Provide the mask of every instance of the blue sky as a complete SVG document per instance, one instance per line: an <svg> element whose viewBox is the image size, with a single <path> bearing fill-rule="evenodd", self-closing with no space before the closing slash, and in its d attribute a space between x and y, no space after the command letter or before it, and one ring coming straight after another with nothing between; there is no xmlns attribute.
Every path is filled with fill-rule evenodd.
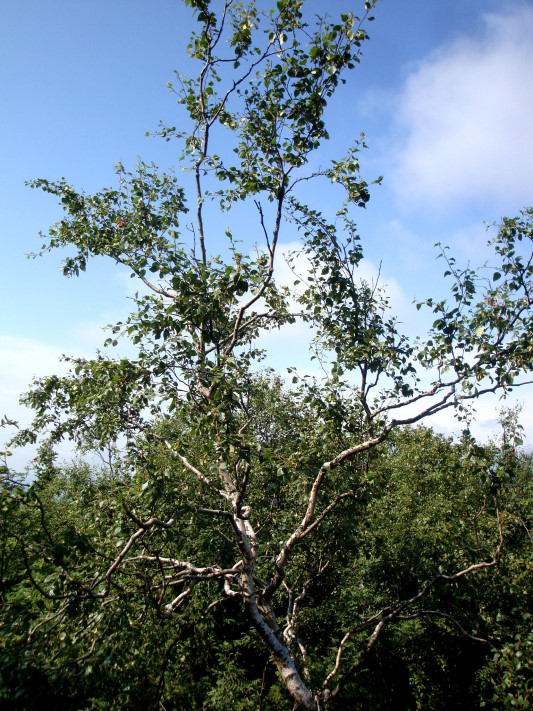
<svg viewBox="0 0 533 711"><path fill-rule="evenodd" d="M61 216L52 198L24 186L25 179L62 177L88 192L113 184L115 162L132 166L138 155L164 168L178 165L178 145L144 136L162 121L175 126L181 111L166 86L176 68L187 72L186 45L192 25L190 10L179 0L5 0L0 3L0 164L3 170L0 197L0 238L2 242L0 344L0 413L22 415L16 401L33 376L60 370L59 354L91 355L105 338L100 328L127 313L131 284L111 265L96 262L80 280L65 280L59 273L59 253L29 261L25 255L40 248L39 233ZM410 306L413 298L444 292L441 263L435 260L437 240L450 245L460 261L476 264L486 260L484 222L515 214L533 199L533 2L529 0L380 0L361 64L350 76L329 110L332 157L342 155L352 139L364 130L369 148L361 157L362 173L368 180L383 174L383 185L374 188L368 208L357 216L367 258L362 270L373 275L379 266L391 292L392 304L411 330L417 326ZM493 430L498 399L479 406L478 434L485 436ZM359 10L362 1L331 0L327 4L308 0L309 12ZM273 335L270 345L280 349L298 345L300 333ZM523 420L533 442L533 414L523 391ZM291 245L295 236L287 232L282 238ZM321 202L319 188L308 196ZM442 420L441 427L454 428L451 420Z"/></svg>

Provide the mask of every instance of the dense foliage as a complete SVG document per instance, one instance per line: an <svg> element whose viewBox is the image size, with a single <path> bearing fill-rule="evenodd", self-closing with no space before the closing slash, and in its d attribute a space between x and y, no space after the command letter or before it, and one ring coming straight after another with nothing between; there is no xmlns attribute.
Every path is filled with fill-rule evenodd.
<svg viewBox="0 0 533 711"><path fill-rule="evenodd" d="M485 393L517 388L533 366L532 275L533 210L504 221L493 238L496 266L462 270L444 248L452 299L418 304L435 312L433 326L426 339L410 339L400 331L381 288L358 278L362 248L351 211L369 202L368 184L359 176L358 145L325 169L312 167L328 135L323 111L346 73L357 65L373 2L365 2L363 18L345 13L336 24L319 18L312 27L303 16L303 0L279 0L272 9L230 1L188 0L199 26L188 51L200 68L194 79L178 75L175 91L190 123L186 132L162 125L159 134L181 143L192 182L192 195L173 176L141 162L133 172L118 165L118 186L89 196L62 181L37 180L32 184L60 198L66 216L51 228L41 251L67 247L64 275L80 275L94 256L128 267L143 288L127 321L113 326L108 349L125 337L138 349L136 358L71 359L71 373L37 380L23 401L35 411L32 425L17 432L10 446L39 445L28 485L5 464L2 475L1 630L2 700L11 708L34 708L37 702L58 708L271 709L414 708L528 707L531 695L531 627L525 602L531 590L531 460L521 451L516 413L504 414L502 442L481 447L467 433L455 444L418 423L452 406L467 419L469 404ZM292 389L261 365L263 332L297 321L313 327L315 353L326 373L322 380L292 372ZM291 290L276 279L280 236L287 223L302 234L302 254L293 263L300 276ZM219 215L238 209L256 217L258 250L243 250L229 228L222 248ZM304 204L307 182L321 179L337 185L345 199L333 213ZM94 458L59 464L54 448L65 438Z"/></svg>
<svg viewBox="0 0 533 711"><path fill-rule="evenodd" d="M278 601L280 617L297 589L298 635L307 640L309 672L319 677L333 667L339 631L396 601L410 599L437 571L458 569L473 558L490 556L497 536L493 497L497 495L507 543L496 573L482 571L449 587L436 584L424 604L443 616L416 617L388 629L344 692L339 708L432 709L527 708L532 692L530 597L533 591L532 549L528 531L533 493L530 455L515 452L511 459L502 443L479 448L467 434L456 443L425 428L396 431L376 457L356 463L363 469L359 495L327 522L294 559L294 579ZM161 700L164 709L283 709L291 707L267 652L241 616L239 605L231 597L205 615L211 591L207 590L175 618L159 619L152 595L153 573L122 578L105 605L68 597L59 605L43 596L62 580L43 565L32 563L33 586L29 584L25 558L34 548L54 556L56 566L94 566L90 552L114 547L115 538L128 535L129 523L119 505L127 490L141 487L111 474L110 469L92 470L82 463L59 467L52 460L37 466L33 505L5 500L2 522L2 560L1 697L5 708L34 709L37 702L59 709L156 708ZM290 399L279 390L279 384L259 381L263 398L269 393L279 406L262 412L262 436L275 437L279 448L309 441L314 428L290 411ZM175 556L193 555L200 561L216 555L231 562L234 548L220 527L207 530L191 517L186 532L164 543ZM256 507L279 530L297 509L282 475L268 478ZM155 503L144 492L138 504L149 518ZM367 635L364 625L349 643L356 651ZM163 540L154 533L146 548L159 549ZM176 494L161 490L158 509L164 496L172 506ZM154 469L169 465L154 452ZM321 562L318 572L313 565L317 554ZM26 547L17 547L16 534Z"/></svg>

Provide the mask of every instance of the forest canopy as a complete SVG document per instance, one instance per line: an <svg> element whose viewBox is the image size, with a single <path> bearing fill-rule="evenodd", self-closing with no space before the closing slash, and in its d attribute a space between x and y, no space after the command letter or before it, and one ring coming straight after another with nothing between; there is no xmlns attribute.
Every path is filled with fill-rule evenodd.
<svg viewBox="0 0 533 711"><path fill-rule="evenodd" d="M517 409L501 409L501 439L480 445L468 431L469 406L487 393L505 393L526 384L533 364L532 279L533 208L504 220L491 234L491 266L463 267L442 247L449 299L426 298L416 305L432 314L430 332L413 339L403 332L383 287L359 276L364 247L354 215L369 202L371 185L359 172L363 138L319 168L314 155L328 147L327 104L359 63L375 1L363 3L360 15L314 18L302 0L283 0L263 6L231 0L187 0L195 27L188 50L198 73L177 75L171 88L180 103L179 127L161 125L156 133L181 149L188 180L140 161L134 169L117 165L117 185L90 195L61 180L37 179L30 184L59 199L65 216L44 235L41 252L62 251L64 276L80 276L97 257L129 269L139 288L130 317L113 325L105 349L92 359L70 358L70 373L37 379L22 401L34 411L31 426L16 429L9 448L37 445L38 454L26 472L12 471L7 455L2 469L0 585L4 613L0 633L0 702L7 708L35 708L37 702L61 709L344 709L529 708L532 690L532 633L527 601L532 589L531 506L531 456L523 450ZM302 322L314 329L313 353L325 372L320 379L295 370L288 358L285 372L273 373L259 338L267 331ZM302 251L293 257L294 286L279 281L279 246L283 230L298 231ZM258 248L247 253L229 229L220 226L245 205ZM452 408L464 420L464 433L457 442L430 430L431 416ZM306 194L310 180L337 186L339 205L307 205ZM65 440L79 449L70 463L59 460L56 449ZM135 346L135 357L109 355L122 339Z"/></svg>

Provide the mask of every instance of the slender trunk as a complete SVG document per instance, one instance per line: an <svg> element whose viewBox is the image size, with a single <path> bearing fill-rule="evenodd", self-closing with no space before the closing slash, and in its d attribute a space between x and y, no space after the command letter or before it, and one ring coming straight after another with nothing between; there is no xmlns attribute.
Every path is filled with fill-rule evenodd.
<svg viewBox="0 0 533 711"><path fill-rule="evenodd" d="M241 549L244 554L244 562L242 575L245 609L252 623L270 652L285 686L296 703L295 708L300 708L306 711L321 711L311 691L301 679L294 660L288 648L283 641L274 613L268 600L261 598L258 605L258 597L255 589L253 572L258 550L257 536L249 519L250 510L247 506L242 509L243 517L235 517L236 530L240 533Z"/></svg>
<svg viewBox="0 0 533 711"><path fill-rule="evenodd" d="M247 611L254 626L263 640L270 652L282 679L287 689L299 707L308 711L319 711L312 693L301 679L293 659L287 647L277 636L265 621L258 608L254 595L246 601Z"/></svg>

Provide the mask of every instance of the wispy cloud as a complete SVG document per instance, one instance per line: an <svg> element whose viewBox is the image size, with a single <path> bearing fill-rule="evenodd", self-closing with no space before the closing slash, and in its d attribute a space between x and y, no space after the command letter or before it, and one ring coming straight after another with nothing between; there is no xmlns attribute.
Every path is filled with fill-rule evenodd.
<svg viewBox="0 0 533 711"><path fill-rule="evenodd" d="M0 334L0 416L6 416L19 422L22 427L30 424L32 417L32 412L19 404L19 399L22 393L28 391L34 378L49 375L53 373L62 374L68 370L68 364L60 360L62 352L59 348L36 341L32 339ZM16 470L22 470L34 455L35 447L26 447L22 450L16 451L10 461L10 465ZM0 445L6 441L13 435L15 431L5 430L0 430Z"/></svg>
<svg viewBox="0 0 533 711"><path fill-rule="evenodd" d="M41 343L28 338L24 338L0 334L0 395L2 406L2 414L11 414L11 408L19 408L18 401L21 393L27 389L33 378L53 373L65 372L67 368L65 363L60 362L61 351L59 348Z"/></svg>
<svg viewBox="0 0 533 711"><path fill-rule="evenodd" d="M445 208L452 204L459 206L473 203L485 205L493 203L519 205L530 202L533 182L533 132L531 122L533 114L533 10L532 5L509 4L505 13L484 15L484 28L481 36L474 38L463 37L440 49L414 67L408 76L402 91L396 98L395 137L392 151L391 184L402 204L412 208L424 203Z"/></svg>
<svg viewBox="0 0 533 711"><path fill-rule="evenodd" d="M295 366L300 373L313 374L321 377L324 373L311 358L312 354L310 347L316 334L315 330L307 323L300 319L295 322L265 333L260 337L258 345L269 352L265 364L283 373L288 366ZM418 312L412 302L412 296L406 293L397 280L381 271L379 266L368 259L363 259L356 270L356 278L372 285L379 284L388 299L388 313L399 320L398 330L413 335L419 334L421 328L427 328L427 319L425 313ZM311 264L302 250L301 242L294 242L280 244L276 268L276 284L289 288L292 297L288 308L294 313L300 313L303 307L296 300L297 293L305 288L305 281L311 270ZM298 278L301 282L297 287L295 283ZM290 264L287 255L291 255Z"/></svg>

